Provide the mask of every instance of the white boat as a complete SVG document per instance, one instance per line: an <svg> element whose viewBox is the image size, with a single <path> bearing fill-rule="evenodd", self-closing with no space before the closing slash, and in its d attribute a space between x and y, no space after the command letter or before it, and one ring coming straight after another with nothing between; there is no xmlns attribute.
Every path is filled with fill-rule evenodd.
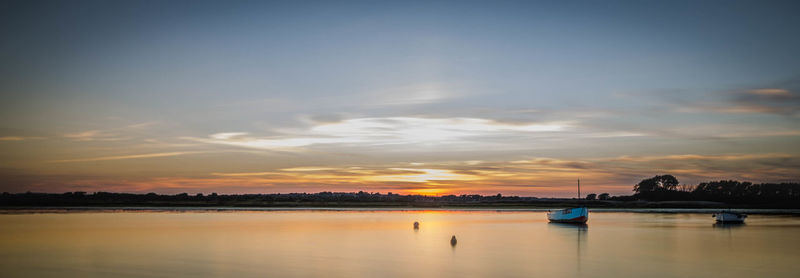
<svg viewBox="0 0 800 278"><path fill-rule="evenodd" d="M745 219L747 216L746 214L738 213L731 211L721 211L721 212L714 214L713 217L715 217L717 222L726 223L743 223Z"/></svg>
<svg viewBox="0 0 800 278"><path fill-rule="evenodd" d="M570 208L560 210L550 211L547 214L548 219L550 222L563 223L584 223L588 221L588 209L585 207L578 207L574 208ZM580 200L580 182L578 179L578 197Z"/></svg>

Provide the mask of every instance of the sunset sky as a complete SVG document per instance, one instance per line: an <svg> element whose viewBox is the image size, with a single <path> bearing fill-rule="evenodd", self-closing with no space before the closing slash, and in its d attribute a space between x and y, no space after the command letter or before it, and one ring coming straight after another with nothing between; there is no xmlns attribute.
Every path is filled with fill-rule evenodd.
<svg viewBox="0 0 800 278"><path fill-rule="evenodd" d="M402 1L286 1L1 1L0 14L0 192L60 192L255 193L341 191L389 192L407 194L495 194L549 197L574 197L576 179L581 178L582 193L630 194L634 183L657 174L673 174L685 185L724 178L757 182L800 181L800 1L592 1L588 2Z"/></svg>

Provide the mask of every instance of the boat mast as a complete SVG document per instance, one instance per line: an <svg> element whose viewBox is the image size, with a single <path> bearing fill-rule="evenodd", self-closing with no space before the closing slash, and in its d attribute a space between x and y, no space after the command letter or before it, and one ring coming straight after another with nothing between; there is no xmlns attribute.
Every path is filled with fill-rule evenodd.
<svg viewBox="0 0 800 278"><path fill-rule="evenodd" d="M579 201L581 199L580 188L580 181L578 178L577 182L578 181L577 185L578 191L578 197Z"/></svg>

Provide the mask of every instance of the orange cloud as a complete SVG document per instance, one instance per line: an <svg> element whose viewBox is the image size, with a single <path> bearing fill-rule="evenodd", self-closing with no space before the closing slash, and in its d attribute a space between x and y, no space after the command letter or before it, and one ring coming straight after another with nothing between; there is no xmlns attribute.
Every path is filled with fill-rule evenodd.
<svg viewBox="0 0 800 278"><path fill-rule="evenodd" d="M533 196L574 196L576 179L581 179L583 192L622 194L629 194L633 184L652 175L669 173L677 176L684 183L690 184L717 179L735 179L759 182L777 182L795 179L800 175L800 157L788 154L768 153L764 154L726 154L714 155L688 154L653 156L628 156L574 160L549 158L534 158L510 161L482 161L472 160L439 162L391 163L376 165L306 166L247 172L212 172L155 176L107 176L97 175L90 177L33 175L23 180L16 174L0 173L0 180L4 181L2 190L21 191L44 189L51 192L80 190L85 191L159 192L168 193L191 192L247 193L345 191L392 192L397 193L439 195L446 194L495 194ZM99 157L72 161L89 161L148 158L189 154L189 152L168 152L134 155Z"/></svg>

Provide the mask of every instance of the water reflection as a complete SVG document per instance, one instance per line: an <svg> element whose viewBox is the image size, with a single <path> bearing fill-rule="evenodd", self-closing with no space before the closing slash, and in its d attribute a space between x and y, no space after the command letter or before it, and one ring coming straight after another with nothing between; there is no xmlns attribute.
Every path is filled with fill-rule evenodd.
<svg viewBox="0 0 800 278"><path fill-rule="evenodd" d="M584 223L556 223L550 222L547 224L551 227L555 227L568 230L575 230L584 231L588 230L588 224Z"/></svg>
<svg viewBox="0 0 800 278"><path fill-rule="evenodd" d="M449 211L278 211L265 212L199 212L195 213L143 212L0 214L0 268L4 271L1 277L120 277L331 277L440 277L444 278L497 277L796 277L800 270L800 236L800 217L753 215L747 225L713 224L707 214L612 213L595 213L592 217L592 242L588 242L588 225L546 223L544 212ZM457 246L447 246L453 234L458 240ZM412 231L415 220L420 223L420 229Z"/></svg>
<svg viewBox="0 0 800 278"><path fill-rule="evenodd" d="M576 252L575 255L575 261L576 270L579 274L581 271L581 263L583 259L581 251L586 243L588 230L588 225L584 223L553 223L548 223L548 228L553 227L556 232L561 236L565 238L567 242L573 240L572 238L574 237L575 247Z"/></svg>
<svg viewBox="0 0 800 278"><path fill-rule="evenodd" d="M716 223L712 224L712 227L718 229L736 229L744 227L747 224L743 223Z"/></svg>

